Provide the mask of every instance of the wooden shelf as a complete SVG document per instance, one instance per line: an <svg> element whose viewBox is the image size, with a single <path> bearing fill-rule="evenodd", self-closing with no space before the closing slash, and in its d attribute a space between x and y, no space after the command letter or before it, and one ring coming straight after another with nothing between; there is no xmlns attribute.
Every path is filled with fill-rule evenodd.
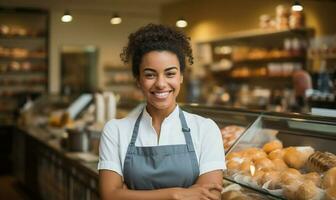
<svg viewBox="0 0 336 200"><path fill-rule="evenodd" d="M0 35L0 40L44 40L46 39L44 35L32 36L33 35L29 36L31 35L21 36L12 36Z"/></svg>
<svg viewBox="0 0 336 200"><path fill-rule="evenodd" d="M11 75L19 75L34 74L39 74L44 73L47 71L45 70L41 70L27 71L23 71L19 70L21 71L12 71L0 72L0 76Z"/></svg>
<svg viewBox="0 0 336 200"><path fill-rule="evenodd" d="M237 60L233 60L233 64L235 65L239 64L243 64L248 63L246 64L257 63L262 63L279 62L301 62L305 60L305 57L303 56L296 56L294 57L286 57L272 58L254 59Z"/></svg>
<svg viewBox="0 0 336 200"><path fill-rule="evenodd" d="M0 61L31 61L42 60L46 60L47 58L46 56L42 57L30 57L32 56L24 57L6 57L0 56Z"/></svg>
<svg viewBox="0 0 336 200"><path fill-rule="evenodd" d="M253 38L253 39L261 37L261 38L270 37L276 37L278 36L291 34L296 35L300 35L304 36L307 34L314 34L314 29L309 27L305 28L295 29L275 30L255 29L246 31L242 31L228 34L224 37L216 38L212 40L208 41L203 41L199 42L199 44L223 42L231 41L236 40L240 40Z"/></svg>

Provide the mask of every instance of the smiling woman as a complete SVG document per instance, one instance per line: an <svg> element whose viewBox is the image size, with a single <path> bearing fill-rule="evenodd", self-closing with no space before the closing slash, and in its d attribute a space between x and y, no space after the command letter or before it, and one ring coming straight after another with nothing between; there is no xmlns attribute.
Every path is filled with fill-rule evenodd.
<svg viewBox="0 0 336 200"><path fill-rule="evenodd" d="M110 121L105 125L100 142L100 158L98 166L100 178L101 199L123 199L127 200L152 199L158 200L165 199L178 199L191 200L208 199L212 200L220 198L221 185L225 166L224 151L219 128L213 121L181 110L177 104L176 99L179 93L187 58L191 65L193 61L189 40L183 33L162 25L149 24L129 36L129 43L123 50L121 57L125 63L131 63L133 74L146 99L146 103L142 110L123 119Z"/></svg>

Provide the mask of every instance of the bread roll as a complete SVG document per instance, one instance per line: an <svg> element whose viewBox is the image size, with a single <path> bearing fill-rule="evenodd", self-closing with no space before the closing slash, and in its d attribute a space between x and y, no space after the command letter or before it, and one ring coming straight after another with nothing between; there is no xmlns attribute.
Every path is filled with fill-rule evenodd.
<svg viewBox="0 0 336 200"><path fill-rule="evenodd" d="M262 185L263 184L269 181L271 181L269 185L269 188L267 189L277 189L281 188L280 185L281 187L280 176L280 172L278 171L267 171L269 172L265 172L261 180Z"/></svg>
<svg viewBox="0 0 336 200"><path fill-rule="evenodd" d="M263 150L256 148L249 148L245 150L244 149L243 155L244 153L244 157L247 157L253 160L257 160L258 159L267 157L267 155Z"/></svg>
<svg viewBox="0 0 336 200"><path fill-rule="evenodd" d="M241 163L236 161L232 159L226 162L227 168L229 170L234 171L238 171L240 168Z"/></svg>
<svg viewBox="0 0 336 200"><path fill-rule="evenodd" d="M277 159L273 159L272 161L274 166L274 169L278 171L282 171L288 168L288 167L285 162L281 159L275 158Z"/></svg>
<svg viewBox="0 0 336 200"><path fill-rule="evenodd" d="M241 156L243 155L239 152L232 152L226 155L226 160L229 160L236 157L239 158L243 157Z"/></svg>
<svg viewBox="0 0 336 200"><path fill-rule="evenodd" d="M335 186L328 188L326 191L326 193L325 200L336 200L336 186Z"/></svg>
<svg viewBox="0 0 336 200"><path fill-rule="evenodd" d="M269 153L268 158L272 160L275 159L283 159L285 152L283 149L276 149Z"/></svg>
<svg viewBox="0 0 336 200"><path fill-rule="evenodd" d="M262 179L265 173L263 170L256 170L253 176L252 175L252 180L256 182L258 185L262 186L263 184L263 179Z"/></svg>
<svg viewBox="0 0 336 200"><path fill-rule="evenodd" d="M308 159L309 156L314 153L314 149L310 147L290 147L285 150L284 159L284 160L289 167L292 167L298 169L302 168L305 164Z"/></svg>
<svg viewBox="0 0 336 200"><path fill-rule="evenodd" d="M321 177L318 173L314 172L310 172L312 173L304 174L303 177L306 181L311 181L318 187L320 187L321 183Z"/></svg>
<svg viewBox="0 0 336 200"><path fill-rule="evenodd" d="M311 200L316 198L318 194L318 189L315 184L311 181L305 181L300 185L295 193L296 200Z"/></svg>
<svg viewBox="0 0 336 200"><path fill-rule="evenodd" d="M274 140L272 141L267 143L263 146L263 150L267 153L269 153L277 149L282 149L283 147L282 143L280 143L282 142L278 140Z"/></svg>
<svg viewBox="0 0 336 200"><path fill-rule="evenodd" d="M225 200L244 200L249 199L248 197L241 192L239 191L227 191L229 192L222 193L221 197L223 197L220 199Z"/></svg>
<svg viewBox="0 0 336 200"><path fill-rule="evenodd" d="M280 181L282 185L289 185L297 183L301 183L302 181L302 177L301 173L297 170L293 168L289 168L280 173Z"/></svg>
<svg viewBox="0 0 336 200"><path fill-rule="evenodd" d="M252 164L253 166L253 162L249 159L244 159L244 160L240 166L240 171L243 172L250 172L250 168Z"/></svg>
<svg viewBox="0 0 336 200"><path fill-rule="evenodd" d="M274 165L273 162L266 157L262 158L261 158L254 161L254 163L256 167L257 170L264 169L274 169Z"/></svg>
<svg viewBox="0 0 336 200"><path fill-rule="evenodd" d="M332 187L336 187L336 167L332 167L334 168L329 169L324 175L322 183L323 188L327 189L328 188Z"/></svg>

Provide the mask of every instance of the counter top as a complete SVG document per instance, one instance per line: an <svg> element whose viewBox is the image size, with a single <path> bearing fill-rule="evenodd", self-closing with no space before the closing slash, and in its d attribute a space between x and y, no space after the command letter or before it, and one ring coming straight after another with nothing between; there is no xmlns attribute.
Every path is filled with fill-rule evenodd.
<svg viewBox="0 0 336 200"><path fill-rule="evenodd" d="M73 152L71 152L64 148L61 144L61 136L55 136L57 135L46 128L37 127L29 126L18 126L17 128L22 132L39 142L42 145L53 151L56 154L66 160L64 161L68 163L69 163L70 166L74 166L81 170L83 170L88 174L93 177L98 178L97 161L91 162L85 162L82 160L78 158L76 158L76 154ZM89 153L87 153L91 156L95 154ZM61 128L59 131L62 132Z"/></svg>

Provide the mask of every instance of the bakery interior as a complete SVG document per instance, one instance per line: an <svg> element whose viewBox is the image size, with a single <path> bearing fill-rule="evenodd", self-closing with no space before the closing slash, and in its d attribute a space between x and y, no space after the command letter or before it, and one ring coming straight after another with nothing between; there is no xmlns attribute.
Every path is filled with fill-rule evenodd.
<svg viewBox="0 0 336 200"><path fill-rule="evenodd" d="M95 1L81 0L0 0L0 199L79 199L94 200L99 199L97 166L99 140L104 124L111 119L124 117L140 107L144 100L133 79L130 67L122 63L119 56L129 34L149 23L159 23L175 27L191 38L195 64L187 67L178 101L183 110L213 119L221 130L226 156L227 168L223 182L222 200L237 199L317 199L336 200L336 58L336 0L259 0L255 1L243 0L99 0Z"/></svg>

